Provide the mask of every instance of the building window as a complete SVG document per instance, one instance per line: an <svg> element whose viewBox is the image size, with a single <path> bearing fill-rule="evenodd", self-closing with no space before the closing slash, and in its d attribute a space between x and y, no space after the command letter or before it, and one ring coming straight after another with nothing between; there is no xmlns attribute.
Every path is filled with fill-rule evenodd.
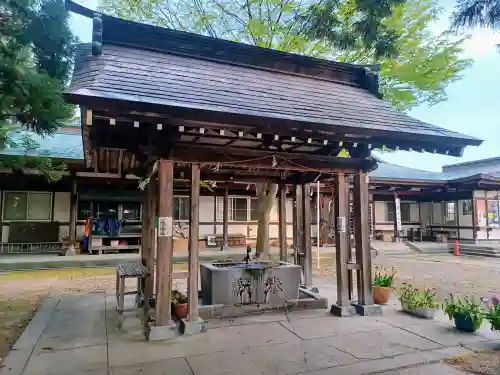
<svg viewBox="0 0 500 375"><path fill-rule="evenodd" d="M8 221L50 221L52 213L52 193L46 192L4 192L3 220Z"/></svg>
<svg viewBox="0 0 500 375"><path fill-rule="evenodd" d="M387 214L386 221L389 222L394 222L395 220L395 206L394 202L387 202L386 206L387 208Z"/></svg>
<svg viewBox="0 0 500 375"><path fill-rule="evenodd" d="M463 215L471 215L473 210L473 207L472 200L465 200L464 202L463 200L463 205L462 209L463 211Z"/></svg>
<svg viewBox="0 0 500 375"><path fill-rule="evenodd" d="M174 220L187 221L189 220L190 210L190 197L186 196L174 196L173 205L173 214Z"/></svg>
<svg viewBox="0 0 500 375"><path fill-rule="evenodd" d="M122 218L123 220L132 221L140 221L141 219L141 204L139 203L123 203L122 206Z"/></svg>
<svg viewBox="0 0 500 375"><path fill-rule="evenodd" d="M248 222L249 212L249 206L247 197L228 197L228 221L244 222ZM217 221L223 221L224 199L223 197L217 197Z"/></svg>
<svg viewBox="0 0 500 375"><path fill-rule="evenodd" d="M445 205L445 215L446 221L455 221L456 214L455 203L456 202L446 202Z"/></svg>
<svg viewBox="0 0 500 375"><path fill-rule="evenodd" d="M242 222L246 222L248 219L248 201L247 197L241 197L236 198L231 198L232 204L230 204L230 209L231 207L230 213L229 220L234 221Z"/></svg>
<svg viewBox="0 0 500 375"><path fill-rule="evenodd" d="M118 219L118 203L112 202L95 202L94 205L94 218L100 219L101 218Z"/></svg>
<svg viewBox="0 0 500 375"><path fill-rule="evenodd" d="M400 202L399 207L401 211L401 222L404 223L408 223L411 221L410 218L410 203L406 203ZM395 213L396 205L392 202L387 202L387 214L386 221L392 223L396 220L396 211Z"/></svg>
<svg viewBox="0 0 500 375"><path fill-rule="evenodd" d="M487 214L488 226L497 228L500 227L499 208L498 203L499 205L499 201L495 200L488 200L487 203Z"/></svg>
<svg viewBox="0 0 500 375"><path fill-rule="evenodd" d="M401 221L402 223L409 222L410 222L410 203L404 203L400 202ZM389 222L394 222L395 220L395 203L393 202L387 202L387 214L386 221Z"/></svg>
<svg viewBox="0 0 500 375"><path fill-rule="evenodd" d="M78 203L77 220L82 221L86 220L92 214L91 209L91 201L84 201L78 201Z"/></svg>
<svg viewBox="0 0 500 375"><path fill-rule="evenodd" d="M250 203L251 201L250 210L250 220L253 221L258 221L257 207L258 203L258 199L256 198L251 198Z"/></svg>

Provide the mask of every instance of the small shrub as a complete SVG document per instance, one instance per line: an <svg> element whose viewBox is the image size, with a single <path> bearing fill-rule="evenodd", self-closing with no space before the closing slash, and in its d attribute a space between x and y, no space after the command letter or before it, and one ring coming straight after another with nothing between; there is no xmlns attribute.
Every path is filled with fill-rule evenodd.
<svg viewBox="0 0 500 375"><path fill-rule="evenodd" d="M391 269L391 272L387 271L386 269L379 266L375 266L375 272L373 278L373 286L391 288L393 285L396 272L394 268Z"/></svg>
<svg viewBox="0 0 500 375"><path fill-rule="evenodd" d="M188 303L188 299L186 295L181 292L177 290L173 290L172 293L172 302L175 304L183 304Z"/></svg>
<svg viewBox="0 0 500 375"><path fill-rule="evenodd" d="M487 307L484 313L484 317L490 322L491 328L493 330L500 331L500 300L497 296L492 296L494 297L481 299Z"/></svg>
<svg viewBox="0 0 500 375"><path fill-rule="evenodd" d="M483 313L479 304L475 302L473 298L471 299L465 296L462 300L459 298L455 298L451 293L448 298L445 299L445 304L443 304L443 309L445 313L451 321L456 319L459 317L466 320L470 320L476 330L481 326L484 317Z"/></svg>
<svg viewBox="0 0 500 375"><path fill-rule="evenodd" d="M399 290L399 298L401 303L405 303L410 310L413 310L417 308L438 308L439 304L435 300L435 291L430 290L426 288L422 291L414 287L410 284L403 284Z"/></svg>

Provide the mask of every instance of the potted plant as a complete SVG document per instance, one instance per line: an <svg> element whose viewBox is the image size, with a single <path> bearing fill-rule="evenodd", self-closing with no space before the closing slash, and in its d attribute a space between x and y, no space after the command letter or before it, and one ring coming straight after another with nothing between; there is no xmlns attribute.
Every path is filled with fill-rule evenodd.
<svg viewBox="0 0 500 375"><path fill-rule="evenodd" d="M172 302L174 305L174 310L173 310L176 317L180 319L185 317L187 316L188 308L188 299L186 295L179 291L175 290L172 293Z"/></svg>
<svg viewBox="0 0 500 375"><path fill-rule="evenodd" d="M490 297L492 298L482 299L482 300L486 305L487 309L484 313L484 317L489 321L492 331L500 331L500 299L497 297Z"/></svg>
<svg viewBox="0 0 500 375"><path fill-rule="evenodd" d="M409 284L403 284L399 290L399 297L403 311L416 316L428 319L434 319L438 308L439 304L435 302L435 293L426 288L422 292L418 289Z"/></svg>
<svg viewBox="0 0 500 375"><path fill-rule="evenodd" d="M464 299L456 298L451 293L447 299L446 297L443 307L445 314L449 317L450 321L453 320L457 329L463 331L470 332L474 332L481 326L484 316L479 304L475 302L473 298L464 297Z"/></svg>
<svg viewBox="0 0 500 375"><path fill-rule="evenodd" d="M387 304L391 294L395 276L396 272L393 267L390 273L384 268L377 266L375 269L375 273L373 279L373 296L375 304Z"/></svg>

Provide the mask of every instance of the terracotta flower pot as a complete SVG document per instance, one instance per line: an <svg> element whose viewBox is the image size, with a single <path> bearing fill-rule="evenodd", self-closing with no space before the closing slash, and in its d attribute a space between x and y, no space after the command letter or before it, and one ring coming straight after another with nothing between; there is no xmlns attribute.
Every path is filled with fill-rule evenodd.
<svg viewBox="0 0 500 375"><path fill-rule="evenodd" d="M393 289L386 287L373 286L373 295L374 303L377 304L387 304L391 295Z"/></svg>
<svg viewBox="0 0 500 375"><path fill-rule="evenodd" d="M188 312L188 304L186 303L184 304L176 304L175 307L175 316L180 319L186 317Z"/></svg>

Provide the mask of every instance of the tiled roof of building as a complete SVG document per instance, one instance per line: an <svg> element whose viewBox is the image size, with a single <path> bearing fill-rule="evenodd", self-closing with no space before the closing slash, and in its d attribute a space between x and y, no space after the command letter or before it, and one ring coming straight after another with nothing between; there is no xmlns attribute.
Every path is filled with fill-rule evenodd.
<svg viewBox="0 0 500 375"><path fill-rule="evenodd" d="M79 127L60 128L56 133L50 136L40 136L36 134L22 130L13 131L9 134L13 141L18 143L18 147L9 147L1 151L0 153L4 155L20 156L25 154L25 148L20 145L24 136L28 134L33 141L35 141L38 146L34 151L29 153L28 156L43 157L76 161L83 161L83 148L81 132Z"/></svg>
<svg viewBox="0 0 500 375"><path fill-rule="evenodd" d="M445 179L442 173L422 170L401 166L394 164L384 162L379 159L378 167L373 171L369 173L370 178L380 180L411 180L434 181L441 181L445 180Z"/></svg>

